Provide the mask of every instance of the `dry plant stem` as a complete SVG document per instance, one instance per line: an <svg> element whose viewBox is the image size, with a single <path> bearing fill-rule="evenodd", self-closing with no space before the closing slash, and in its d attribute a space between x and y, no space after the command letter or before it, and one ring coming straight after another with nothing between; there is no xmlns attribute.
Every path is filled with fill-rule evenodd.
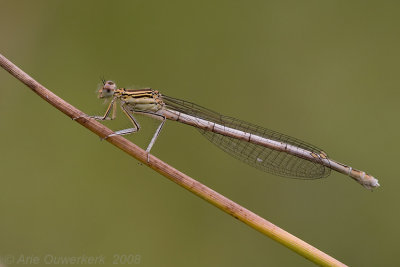
<svg viewBox="0 0 400 267"><path fill-rule="evenodd" d="M344 264L305 242L285 231L259 216L209 188L174 168L152 155L149 158L149 164L147 161L147 153L142 149L121 136L114 136L105 140L121 149L141 162L181 186L241 221L260 232L266 235L315 263L324 266L345 266ZM57 96L36 81L24 72L2 55L0 53L0 65L11 74L30 88L42 98L71 118L76 118L84 115L84 113ZM100 137L103 138L113 133L113 131L93 119L82 117L76 120L76 121Z"/></svg>

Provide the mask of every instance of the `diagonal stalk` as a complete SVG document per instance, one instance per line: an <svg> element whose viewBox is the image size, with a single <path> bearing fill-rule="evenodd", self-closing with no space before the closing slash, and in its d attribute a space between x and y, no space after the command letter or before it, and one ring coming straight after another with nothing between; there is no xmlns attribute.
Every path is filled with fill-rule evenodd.
<svg viewBox="0 0 400 267"><path fill-rule="evenodd" d="M319 265L324 266L347 266L339 261L273 224L222 195L195 180L152 155L148 156L147 152L121 136L114 136L106 139L110 143L117 147L157 172L191 192L251 227L294 251L302 256ZM2 55L0 53L0 66L31 89L50 104L71 118L77 118L77 122L97 135L101 138L105 138L114 132L92 118L84 117L84 113L62 99L44 87Z"/></svg>

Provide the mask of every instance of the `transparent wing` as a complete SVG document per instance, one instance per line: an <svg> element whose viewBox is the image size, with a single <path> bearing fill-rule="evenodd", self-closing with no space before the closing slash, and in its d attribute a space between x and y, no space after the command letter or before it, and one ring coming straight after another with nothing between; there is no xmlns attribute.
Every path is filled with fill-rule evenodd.
<svg viewBox="0 0 400 267"><path fill-rule="evenodd" d="M280 151L278 151L245 141L208 131L198 128L198 129L205 137L224 151L236 158L260 170L281 176L294 178L307 179L314 179L326 177L330 174L330 169L325 166L321 163L315 162ZM318 154L322 153L322 150L312 145L292 137L237 119L223 115L190 102L162 95L162 99L167 108L228 127L236 129L266 138L286 143Z"/></svg>

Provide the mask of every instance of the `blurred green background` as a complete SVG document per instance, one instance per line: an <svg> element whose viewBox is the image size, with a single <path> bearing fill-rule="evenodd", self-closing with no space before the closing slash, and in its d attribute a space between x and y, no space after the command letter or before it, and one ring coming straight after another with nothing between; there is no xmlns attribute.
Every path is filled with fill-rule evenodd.
<svg viewBox="0 0 400 267"><path fill-rule="evenodd" d="M101 77L115 80L120 87L153 87L170 96L188 100L229 115L297 137L323 148L332 158L368 172L379 178L382 187L371 193L344 175L334 173L327 179L312 181L287 179L261 172L235 160L211 144L193 128L173 122L167 123L153 150L153 154L210 187L345 263L354 266L388 266L397 263L400 216L398 210L400 180L398 176L399 120L400 4L396 1L137 1L1 1L0 34L0 52L49 89L88 114L102 114L106 107L95 95ZM224 213L166 179L99 138L46 103L5 71L0 70L0 143L0 189L0 260L8 266L23 266L20 257L38 256L44 266L45 257L103 256L107 265L132 254L135 258L131 265L150 266L311 266L310 262ZM139 118L144 130L129 138L142 147L146 146L158 124L150 119ZM115 130L130 125L121 115L119 120L106 124Z"/></svg>

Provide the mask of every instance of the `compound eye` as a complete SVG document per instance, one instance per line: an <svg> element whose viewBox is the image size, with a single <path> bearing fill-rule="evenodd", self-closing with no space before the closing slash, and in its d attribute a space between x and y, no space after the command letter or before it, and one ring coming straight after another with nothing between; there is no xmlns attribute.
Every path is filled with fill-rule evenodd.
<svg viewBox="0 0 400 267"><path fill-rule="evenodd" d="M115 90L116 88L116 84L112 81L107 81L104 86L103 88L107 91L105 92L110 92L111 90Z"/></svg>

